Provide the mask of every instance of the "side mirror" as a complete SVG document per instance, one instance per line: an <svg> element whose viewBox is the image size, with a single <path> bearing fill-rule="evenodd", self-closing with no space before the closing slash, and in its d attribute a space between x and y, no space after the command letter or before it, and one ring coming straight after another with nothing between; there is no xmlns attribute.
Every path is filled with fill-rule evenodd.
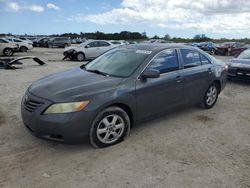
<svg viewBox="0 0 250 188"><path fill-rule="evenodd" d="M90 46L91 45L86 45L85 48L89 48Z"/></svg>
<svg viewBox="0 0 250 188"><path fill-rule="evenodd" d="M159 71L155 69L148 69L144 70L144 72L142 73L142 77L145 78L159 78L160 76L160 71Z"/></svg>

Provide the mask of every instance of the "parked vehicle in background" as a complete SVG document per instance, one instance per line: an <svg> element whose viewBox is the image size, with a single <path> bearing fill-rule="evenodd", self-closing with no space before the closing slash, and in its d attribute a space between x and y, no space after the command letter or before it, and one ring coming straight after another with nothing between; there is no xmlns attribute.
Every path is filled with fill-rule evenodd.
<svg viewBox="0 0 250 188"><path fill-rule="evenodd" d="M71 42L70 38L66 37L55 37L57 38L52 38L47 41L47 47L51 48L56 47L65 47L63 48L70 46L71 46Z"/></svg>
<svg viewBox="0 0 250 188"><path fill-rule="evenodd" d="M217 46L215 53L217 55L222 55L233 56L238 55L242 52L248 48L243 44L238 42L226 42L221 45L222 46Z"/></svg>
<svg viewBox="0 0 250 188"><path fill-rule="evenodd" d="M27 50L29 50L33 49L33 47L32 43L26 41L20 40L22 39L12 38L5 38L11 42L15 43L17 45L20 52L27 52Z"/></svg>
<svg viewBox="0 0 250 188"><path fill-rule="evenodd" d="M51 38L49 38L45 37L47 38L41 38L34 41L33 42L34 47L46 47L47 45L47 41Z"/></svg>
<svg viewBox="0 0 250 188"><path fill-rule="evenodd" d="M14 52L18 51L18 46L14 43L7 40L3 38L0 38L0 55L7 56L11 56L15 53Z"/></svg>
<svg viewBox="0 0 250 188"><path fill-rule="evenodd" d="M199 48L208 53L212 55L214 55L217 49L217 45L215 43L211 42L206 42L204 43L200 44L202 45L198 45Z"/></svg>
<svg viewBox="0 0 250 188"><path fill-rule="evenodd" d="M24 37L19 37L19 39L20 39L27 42L32 44L33 46L33 41L31 39Z"/></svg>
<svg viewBox="0 0 250 188"><path fill-rule="evenodd" d="M107 52L85 65L74 69L58 73L42 78L35 82L28 88L22 101L21 110L23 122L30 131L37 136L46 139L69 143L82 142L87 138L94 147L107 147L121 142L129 133L131 126L136 124L141 121L172 111L180 107L200 104L204 108L209 109L214 106L220 93L225 88L227 71L225 64L219 62L214 58L201 50L196 48L179 45L139 44L141 45L123 45Z"/></svg>
<svg viewBox="0 0 250 188"><path fill-rule="evenodd" d="M83 61L89 59L93 59L107 51L113 48L117 47L117 45L113 45L111 42L102 40L89 40L85 42L80 44L79 46L73 47L68 47L64 49L64 53L63 53L65 57L64 60L66 57L72 60Z"/></svg>
<svg viewBox="0 0 250 188"><path fill-rule="evenodd" d="M238 79L246 81L250 81L250 49L246 49L248 50L243 51L239 56L231 60L231 62L229 64L228 77L231 79Z"/></svg>
<svg viewBox="0 0 250 188"><path fill-rule="evenodd" d="M39 47L40 46L39 41L43 39L44 38L37 38L33 40L33 47Z"/></svg>
<svg viewBox="0 0 250 188"><path fill-rule="evenodd" d="M109 42L113 44L114 45L118 46L121 45L126 45L120 41L116 40L110 40Z"/></svg>

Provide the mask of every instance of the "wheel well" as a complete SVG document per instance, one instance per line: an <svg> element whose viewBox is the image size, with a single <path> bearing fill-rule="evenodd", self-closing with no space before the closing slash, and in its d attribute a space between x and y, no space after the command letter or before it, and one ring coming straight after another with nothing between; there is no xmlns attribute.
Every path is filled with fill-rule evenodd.
<svg viewBox="0 0 250 188"><path fill-rule="evenodd" d="M25 46L21 46L18 48L24 48L29 49Z"/></svg>
<svg viewBox="0 0 250 188"><path fill-rule="evenodd" d="M218 86L219 94L221 91L221 84L219 80L214 80L216 81L212 82Z"/></svg>
<svg viewBox="0 0 250 188"><path fill-rule="evenodd" d="M108 107L112 106L116 106L119 107L125 111L128 115L130 119L131 127L133 127L134 120L134 116L132 111L130 107L125 104L121 103L116 103L111 105Z"/></svg>
<svg viewBox="0 0 250 188"><path fill-rule="evenodd" d="M84 56L85 57L86 57L84 53L85 52L80 52L82 51L76 53L79 54L83 54Z"/></svg>

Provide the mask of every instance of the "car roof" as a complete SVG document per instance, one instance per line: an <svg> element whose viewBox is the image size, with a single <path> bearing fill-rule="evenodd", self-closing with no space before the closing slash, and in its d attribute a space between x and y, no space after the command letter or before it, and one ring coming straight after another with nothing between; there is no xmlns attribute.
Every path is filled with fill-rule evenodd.
<svg viewBox="0 0 250 188"><path fill-rule="evenodd" d="M141 50L154 51L158 51L169 48L183 48L196 49L198 49L194 47L181 44L173 44L175 43L169 44L164 44L160 43L162 44L146 43L148 44L135 44L125 45L120 48L129 48Z"/></svg>

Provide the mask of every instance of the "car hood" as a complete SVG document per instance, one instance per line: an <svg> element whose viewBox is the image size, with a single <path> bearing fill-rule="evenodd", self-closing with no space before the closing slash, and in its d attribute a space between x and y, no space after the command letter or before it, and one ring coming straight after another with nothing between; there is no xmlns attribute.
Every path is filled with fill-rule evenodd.
<svg viewBox="0 0 250 188"><path fill-rule="evenodd" d="M232 60L230 64L231 67L244 68L250 68L250 59L240 59L236 58Z"/></svg>
<svg viewBox="0 0 250 188"><path fill-rule="evenodd" d="M50 100L54 102L70 102L74 101L85 100L86 98L99 93L114 89L118 85L119 85L123 78L112 77L108 77L94 73L86 71L80 68L76 68L62 72L56 73L45 77L34 82L28 89L31 94Z"/></svg>

